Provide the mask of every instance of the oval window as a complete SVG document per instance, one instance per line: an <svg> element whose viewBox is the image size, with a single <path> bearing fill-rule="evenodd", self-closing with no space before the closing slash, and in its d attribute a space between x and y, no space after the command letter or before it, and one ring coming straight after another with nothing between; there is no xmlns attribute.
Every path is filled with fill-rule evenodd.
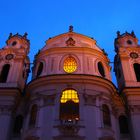
<svg viewBox="0 0 140 140"><path fill-rule="evenodd" d="M38 68L36 77L37 75L37 77L40 76L43 70L43 62L40 62Z"/></svg>
<svg viewBox="0 0 140 140"><path fill-rule="evenodd" d="M98 62L98 70L102 77L105 77L105 74L103 66L101 62Z"/></svg>
<svg viewBox="0 0 140 140"><path fill-rule="evenodd" d="M77 63L74 57L70 56L68 57L64 60L64 64L63 67L64 71L68 73L72 73L76 71L77 67Z"/></svg>

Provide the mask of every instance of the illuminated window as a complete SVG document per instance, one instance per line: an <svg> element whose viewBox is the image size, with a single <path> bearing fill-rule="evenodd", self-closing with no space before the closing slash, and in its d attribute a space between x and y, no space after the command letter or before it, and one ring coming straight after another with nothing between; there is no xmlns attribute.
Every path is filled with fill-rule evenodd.
<svg viewBox="0 0 140 140"><path fill-rule="evenodd" d="M79 120L79 101L77 93L78 92L72 89L68 89L68 90L63 91L60 102L60 119L63 120Z"/></svg>
<svg viewBox="0 0 140 140"><path fill-rule="evenodd" d="M61 103L65 103L70 100L71 100L76 103L80 102L79 101L77 93L78 92L72 89L68 89L68 90L63 91L61 99Z"/></svg>
<svg viewBox="0 0 140 140"><path fill-rule="evenodd" d="M74 58L71 56L70 56L64 60L64 64L63 67L64 71L68 73L72 73L72 72L76 71L77 67L77 63L75 59L76 58Z"/></svg>

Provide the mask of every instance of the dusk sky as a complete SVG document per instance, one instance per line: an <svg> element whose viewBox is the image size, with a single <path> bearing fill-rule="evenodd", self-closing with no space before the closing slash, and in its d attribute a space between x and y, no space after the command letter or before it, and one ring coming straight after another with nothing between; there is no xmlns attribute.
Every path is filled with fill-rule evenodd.
<svg viewBox="0 0 140 140"><path fill-rule="evenodd" d="M80 33L94 38L97 42L100 47L105 49L111 62L113 62L114 56L114 40L116 36L116 32L119 30L122 34L126 31L131 32L133 29L138 39L140 39L140 0L69 0L71 1L65 0L0 0L0 49L4 46L10 32L14 34L18 33L22 35L26 32L28 33L28 38L31 44L30 49L30 59L32 63L33 61L34 55L45 45L45 41L50 37L63 33L67 32L69 25L74 25L74 32ZM116 83L114 77L112 82Z"/></svg>

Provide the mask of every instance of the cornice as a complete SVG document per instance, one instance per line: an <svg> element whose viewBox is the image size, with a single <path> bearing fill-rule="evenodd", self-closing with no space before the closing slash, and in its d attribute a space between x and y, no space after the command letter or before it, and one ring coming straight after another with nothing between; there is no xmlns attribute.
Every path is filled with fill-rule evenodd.
<svg viewBox="0 0 140 140"><path fill-rule="evenodd" d="M43 76L33 80L27 85L26 90L26 91L30 92L30 90L51 84L78 84L76 83L81 84L79 83L84 84L91 84L100 86L105 88L111 92L109 93L117 93L117 89L113 83L107 79L103 78L99 76L83 74L55 74L57 75L53 75Z"/></svg>
<svg viewBox="0 0 140 140"><path fill-rule="evenodd" d="M37 59L40 57L49 56L47 55L58 54L56 55L61 54L66 52L67 53L74 53L81 54L79 53L84 54L82 53L87 54L94 55L98 57L103 57L103 58L107 60L105 61L109 61L108 57L101 51L97 50L93 48L83 47L75 47L77 46L71 47L69 47L65 46L67 47L62 47L50 48L44 51L42 51L38 54Z"/></svg>

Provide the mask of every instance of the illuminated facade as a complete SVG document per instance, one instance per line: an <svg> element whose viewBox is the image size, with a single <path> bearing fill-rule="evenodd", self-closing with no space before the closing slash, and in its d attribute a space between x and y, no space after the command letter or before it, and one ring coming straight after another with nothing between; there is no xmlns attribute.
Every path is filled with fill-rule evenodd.
<svg viewBox="0 0 140 140"><path fill-rule="evenodd" d="M105 52L96 45L96 40L81 34L75 33L70 25L69 32L56 36L47 40L45 45L35 56L32 69L32 79L27 85L27 78L30 71L30 67L31 63L28 56L30 45L26 32L23 36L18 34L14 35L11 34L6 42L6 46L0 50L0 140L139 140L140 136L140 55L140 47L134 32L121 34L117 31L117 37L115 40L115 50L116 54L114 60L114 70L117 78L118 86L118 90L111 80L111 69L110 62Z"/></svg>

